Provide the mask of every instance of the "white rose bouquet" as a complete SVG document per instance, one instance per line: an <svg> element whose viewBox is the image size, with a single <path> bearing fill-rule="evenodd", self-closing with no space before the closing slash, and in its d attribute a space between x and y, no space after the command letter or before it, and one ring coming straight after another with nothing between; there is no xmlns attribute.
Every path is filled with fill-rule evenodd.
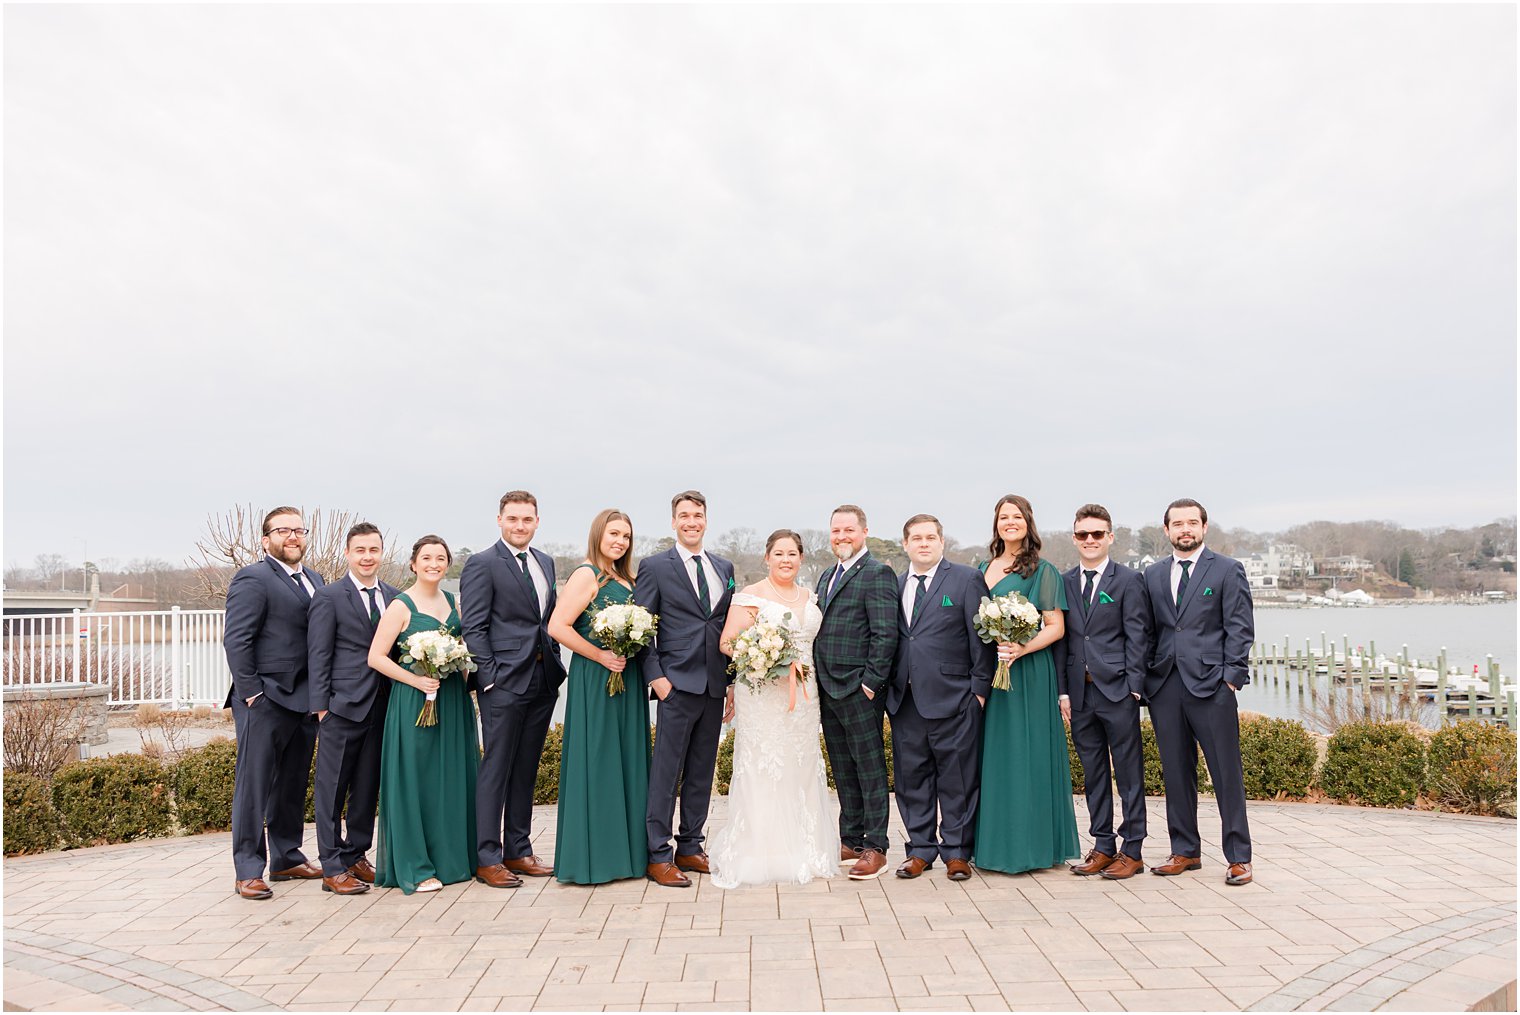
<svg viewBox="0 0 1520 1015"><path fill-rule="evenodd" d="M1002 596L983 598L974 621L977 632L984 643L1027 643L1041 629L1041 612L1021 594L1014 592ZM1000 659L992 683L994 690L1010 690L1009 662Z"/></svg>
<svg viewBox="0 0 1520 1015"><path fill-rule="evenodd" d="M793 615L789 612L782 616L780 623L759 619L734 638L732 659L728 669L753 692L767 684L785 679L790 681L789 709L794 708L799 681L805 685L809 670L800 660L793 633L785 623Z"/></svg>
<svg viewBox="0 0 1520 1015"><path fill-rule="evenodd" d="M645 608L631 603L607 605L593 615L591 623L592 634L601 646L617 655L627 658L650 644L654 639L658 624L658 617ZM622 673L610 673L607 684L607 692L610 697L622 692L626 687Z"/></svg>
<svg viewBox="0 0 1520 1015"><path fill-rule="evenodd" d="M415 632L401 643L400 663L419 675L442 680L454 673L465 674L477 670L477 665L463 641L441 630ZM437 726L436 691L426 695L425 703L414 725L420 727Z"/></svg>

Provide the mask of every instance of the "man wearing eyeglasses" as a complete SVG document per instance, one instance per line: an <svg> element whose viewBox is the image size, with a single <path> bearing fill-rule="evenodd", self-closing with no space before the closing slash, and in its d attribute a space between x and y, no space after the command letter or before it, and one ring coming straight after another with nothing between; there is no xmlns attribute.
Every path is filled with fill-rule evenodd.
<svg viewBox="0 0 1520 1015"><path fill-rule="evenodd" d="M1073 874L1118 880L1130 878L1143 869L1142 846L1146 831L1143 758L1139 716L1152 623L1143 576L1131 568L1118 566L1109 556L1114 537L1111 515L1101 504L1087 504L1076 511L1073 536L1080 563L1063 575L1066 588L1065 642L1066 658L1059 704L1085 773L1085 788L1093 846L1081 863L1069 865ZM1114 831L1111 777L1118 786L1122 807L1122 852Z"/></svg>
<svg viewBox="0 0 1520 1015"><path fill-rule="evenodd" d="M304 804L317 727L308 705L307 618L311 597L325 582L315 571L302 565L308 535L299 508L284 506L270 511L263 520L261 543L266 557L239 570L228 587L224 627L224 648L233 680L224 706L232 709L238 742L232 811L232 831L236 894L245 899L268 899L273 893L263 878L267 859L273 881L321 878L321 868L307 860L301 848L304 829Z"/></svg>

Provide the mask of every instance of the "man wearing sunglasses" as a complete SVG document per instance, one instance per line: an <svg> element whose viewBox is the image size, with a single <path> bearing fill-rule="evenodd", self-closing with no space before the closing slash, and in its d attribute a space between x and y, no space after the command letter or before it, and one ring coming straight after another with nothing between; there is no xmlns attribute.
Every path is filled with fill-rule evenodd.
<svg viewBox="0 0 1520 1015"><path fill-rule="evenodd" d="M273 881L321 878L321 868L307 859L301 849L304 830L304 805L317 728L308 704L307 617L312 596L325 582L315 571L302 565L308 534L298 507L277 507L263 519L261 543L265 558L238 571L227 589L223 644L233 681L224 706L232 709L238 741L231 823L237 895L246 899L268 899L273 893L263 878L267 859Z"/></svg>
<svg viewBox="0 0 1520 1015"><path fill-rule="evenodd" d="M1151 611L1141 573L1115 564L1108 556L1114 539L1111 515L1102 505L1089 504L1077 509L1073 537L1080 563L1064 574L1068 605L1064 640L1067 660L1059 703L1086 775L1086 793L1093 846L1081 863L1069 866L1074 874L1117 880L1130 878L1143 869L1141 848L1146 832L1146 808L1139 711L1152 625ZM1113 817L1110 771L1120 790L1123 850L1118 849Z"/></svg>

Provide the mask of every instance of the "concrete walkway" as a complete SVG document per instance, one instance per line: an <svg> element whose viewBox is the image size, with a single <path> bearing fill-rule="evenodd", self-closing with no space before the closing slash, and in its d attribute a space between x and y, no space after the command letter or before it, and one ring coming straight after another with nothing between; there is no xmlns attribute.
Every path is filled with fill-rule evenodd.
<svg viewBox="0 0 1520 1015"><path fill-rule="evenodd" d="M767 1010L1319 1010L1515 1008L1515 821L1301 804L1252 803L1250 813L1257 860L1254 886L1226 887L1212 800L1204 799L1205 868L1177 878L1141 877L1114 883L1071 876L1064 868L1023 875L980 874L962 885L948 882L939 867L917 881L850 882L842 877L803 886L722 892L704 880L684 892L633 880L592 889L534 880L511 892L471 883L408 898L391 889L340 899L311 882L278 883L273 901L249 902L233 897L229 835L218 833L4 861L5 1009L198 1010L280 1008L291 1010ZM534 814L539 855L553 853L554 808ZM1164 801L1149 801L1152 828L1164 828ZM1167 848L1163 838L1150 840L1147 859L1159 861ZM725 799L715 798L714 826L722 824Z"/></svg>

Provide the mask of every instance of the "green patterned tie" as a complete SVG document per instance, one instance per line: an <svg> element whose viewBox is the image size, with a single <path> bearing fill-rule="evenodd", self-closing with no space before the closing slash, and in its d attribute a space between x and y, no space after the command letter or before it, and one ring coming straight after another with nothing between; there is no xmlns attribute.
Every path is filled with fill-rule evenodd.
<svg viewBox="0 0 1520 1015"><path fill-rule="evenodd" d="M926 591L928 575L915 575L914 577L918 584L914 591L911 609L910 621L916 621L920 613L923 604L927 597Z"/></svg>
<svg viewBox="0 0 1520 1015"><path fill-rule="evenodd" d="M1082 598L1082 608L1085 616L1090 610L1094 579L1096 574L1096 570L1083 570L1084 582L1081 594Z"/></svg>
<svg viewBox="0 0 1520 1015"><path fill-rule="evenodd" d="M702 557L693 555L692 560L696 569L697 592L699 603L705 615L710 616L712 611L709 588L702 562Z"/></svg>
<svg viewBox="0 0 1520 1015"><path fill-rule="evenodd" d="M1189 574L1193 561L1180 561L1179 563L1182 569L1182 575L1179 581L1177 592L1177 605L1180 607L1183 597L1189 581Z"/></svg>
<svg viewBox="0 0 1520 1015"><path fill-rule="evenodd" d="M367 588L364 591L368 599L369 605L369 615L373 626L378 624L381 614L376 601L377 592L377 588Z"/></svg>
<svg viewBox="0 0 1520 1015"><path fill-rule="evenodd" d="M541 614L542 610L539 600L536 585L529 572L528 568L527 551L522 551L515 555L520 564L523 577L527 583L532 601L537 613Z"/></svg>

